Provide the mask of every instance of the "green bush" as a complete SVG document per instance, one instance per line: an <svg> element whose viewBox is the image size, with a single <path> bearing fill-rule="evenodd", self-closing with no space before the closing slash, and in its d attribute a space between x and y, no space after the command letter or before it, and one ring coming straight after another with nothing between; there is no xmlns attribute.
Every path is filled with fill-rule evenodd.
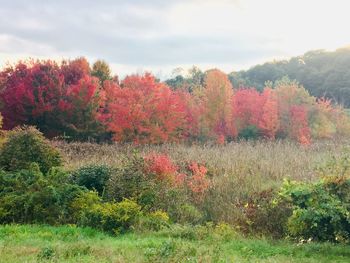
<svg viewBox="0 0 350 263"><path fill-rule="evenodd" d="M175 222L182 224L196 224L200 223L203 219L203 214L194 206L190 204L186 203L182 204L181 203L177 206L172 207L171 212L172 218L173 218Z"/></svg>
<svg viewBox="0 0 350 263"><path fill-rule="evenodd" d="M89 165L91 166L82 167L72 173L73 178L75 183L81 186L83 186L90 190L95 190L100 194L98 195L102 195L105 190L107 181L108 181L111 175L112 171L112 170L109 166L105 165Z"/></svg>
<svg viewBox="0 0 350 263"><path fill-rule="evenodd" d="M22 127L18 127L7 133L7 137L0 149L0 168L1 168L7 171L17 171L23 169L28 169L32 162L38 163L41 171L45 174L53 167L61 165L61 158L59 152L55 148L51 146L49 141L45 139L43 135L38 130L33 127L27 126Z"/></svg>
<svg viewBox="0 0 350 263"><path fill-rule="evenodd" d="M244 139L248 140L253 139L257 139L259 136L259 129L254 125L250 125L246 127L239 132L238 137Z"/></svg>
<svg viewBox="0 0 350 263"><path fill-rule="evenodd" d="M154 231L158 231L163 228L169 226L169 217L167 213L163 211L159 210L156 211L144 214L140 219L139 223L137 226L137 230L141 231L141 232L146 230L147 231L149 230Z"/></svg>
<svg viewBox="0 0 350 263"><path fill-rule="evenodd" d="M288 222L288 229L291 236L304 239L311 239L319 241L342 242L350 242L350 204L349 200L350 184L350 179L342 176L334 176L323 179L319 182L310 184L305 183L287 182L284 185L280 193L282 197L293 205L293 213Z"/></svg>
<svg viewBox="0 0 350 263"><path fill-rule="evenodd" d="M238 226L242 232L248 234L268 236L275 238L280 238L286 235L287 231L286 227L288 219L292 213L291 205L288 202L280 200L276 202L277 196L275 192L271 189L260 192L253 193L245 200L241 200L237 206L237 208L243 213L243 218L238 222Z"/></svg>
<svg viewBox="0 0 350 263"><path fill-rule="evenodd" d="M45 223L54 225L64 223L75 223L72 216L73 212L71 208L71 203L84 189L78 186L68 183L67 175L59 169L53 170L45 177L39 169L38 165L34 163L30 166L28 170L23 170L16 172L10 172L0 171L0 223Z"/></svg>
<svg viewBox="0 0 350 263"><path fill-rule="evenodd" d="M73 208L77 209L75 215L78 215L77 221L79 225L93 227L110 233L119 234L128 231L133 225L137 224L141 214L141 207L134 201L127 199L117 203L113 202L103 202L96 192L91 192L87 193L84 193L75 199L72 204Z"/></svg>
<svg viewBox="0 0 350 263"><path fill-rule="evenodd" d="M108 183L107 190L107 194L110 199L118 202L123 200L123 198L134 199L141 202L143 206L150 205L154 204L155 195L156 195L153 191L154 185L151 179L146 177L145 170L145 165L144 161L142 157L134 153L130 158L125 158L120 166L116 168L111 177Z"/></svg>

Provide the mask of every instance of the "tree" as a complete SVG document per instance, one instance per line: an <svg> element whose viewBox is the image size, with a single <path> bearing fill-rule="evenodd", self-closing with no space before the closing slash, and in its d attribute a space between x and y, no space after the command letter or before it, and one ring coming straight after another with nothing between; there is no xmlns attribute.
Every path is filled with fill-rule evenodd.
<svg viewBox="0 0 350 263"><path fill-rule="evenodd" d="M290 138L297 140L300 143L305 145L309 145L311 142L311 138L310 129L308 125L308 117L306 108L302 105L293 105L290 109L291 122L290 133Z"/></svg>
<svg viewBox="0 0 350 263"><path fill-rule="evenodd" d="M205 107L204 108L204 125L208 130L209 136L213 136L217 139L221 140L221 142L223 138L231 137L231 138L236 136L236 132L235 128L233 124L233 112L232 108L233 90L232 86L226 74L216 69L206 71L204 82L205 89L203 98Z"/></svg>
<svg viewBox="0 0 350 263"><path fill-rule="evenodd" d="M20 62L13 67L9 67L0 73L2 86L0 93L0 99L2 103L2 111L4 118L4 129L11 129L18 125L33 125L39 128L46 136L51 137L65 134L77 139L85 139L90 136L94 136L99 132L100 126L97 122L96 115L100 107L99 96L100 87L97 81L89 75L88 68L85 59L79 59L69 62L65 61L60 67L56 62L48 61L34 61ZM85 138L78 138L81 136Z"/></svg>
<svg viewBox="0 0 350 263"><path fill-rule="evenodd" d="M243 130L249 126L253 126L258 127L262 112L263 102L264 104L263 98L260 93L256 90L252 88L244 88L236 91L234 96L233 105L235 120L236 125L239 132Z"/></svg>
<svg viewBox="0 0 350 263"><path fill-rule="evenodd" d="M259 129L260 129L265 137L273 139L275 138L275 135L279 127L278 108L278 104L276 95L272 89L266 88L265 87L264 91L261 96L263 97L264 103L263 102L261 117L258 124Z"/></svg>
<svg viewBox="0 0 350 263"><path fill-rule="evenodd" d="M111 71L109 66L105 61L101 60L97 60L93 65L91 75L97 77L99 80L101 85L104 81L108 80L112 80Z"/></svg>
<svg viewBox="0 0 350 263"><path fill-rule="evenodd" d="M173 92L169 87L164 84L157 82L153 76L148 73L142 76L134 75L126 77L119 87L116 83L107 82L104 87L105 93L105 102L104 107L100 115L100 119L114 135L114 140L122 142L147 143L161 143L171 141L178 141L182 139L186 131L186 123L185 106L178 94Z"/></svg>

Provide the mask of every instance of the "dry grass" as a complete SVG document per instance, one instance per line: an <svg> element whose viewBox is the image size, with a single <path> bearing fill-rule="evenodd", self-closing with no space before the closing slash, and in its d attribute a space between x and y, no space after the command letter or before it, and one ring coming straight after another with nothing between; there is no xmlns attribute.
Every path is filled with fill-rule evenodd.
<svg viewBox="0 0 350 263"><path fill-rule="evenodd" d="M176 163L181 163L192 160L205 163L213 175L212 183L213 187L206 203L210 208L210 213L216 215L216 220L233 221L239 211L233 206L237 201L245 198L254 192L258 192L266 189L279 187L285 179L308 181L315 179L315 167L322 165L333 157L338 158L349 148L350 142L343 140L316 142L308 148L289 141L253 141L232 143L224 146L214 145L176 145L144 146L135 148L131 145L106 144L102 145L87 143L73 143L55 142L65 158L65 165L67 169L73 169L90 164L105 164L113 166L118 166L124 157L131 154L135 149L142 154L150 152L159 152L168 153Z"/></svg>

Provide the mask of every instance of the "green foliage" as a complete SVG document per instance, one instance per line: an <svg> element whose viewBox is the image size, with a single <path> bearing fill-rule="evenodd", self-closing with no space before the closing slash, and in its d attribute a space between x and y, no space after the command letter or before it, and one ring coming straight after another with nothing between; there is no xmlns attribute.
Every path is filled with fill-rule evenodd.
<svg viewBox="0 0 350 263"><path fill-rule="evenodd" d="M59 170L52 170L46 177L41 173L37 164L32 164L28 170L23 170L16 172L10 172L0 171L0 223L45 223L54 225L62 223L70 223L74 222L72 216L73 212L70 205L73 199L83 191L81 187L74 185L68 183L67 175L63 172Z"/></svg>
<svg viewBox="0 0 350 263"><path fill-rule="evenodd" d="M104 165L88 165L90 166L85 166L80 168L72 173L73 179L75 183L81 186L83 186L90 190L95 190L100 194L98 195L102 195L105 190L106 184L110 177L113 169L108 166Z"/></svg>
<svg viewBox="0 0 350 263"><path fill-rule="evenodd" d="M350 179L339 176L326 178L319 182L311 184L292 182L286 182L283 187L280 194L284 199L290 202L293 206L293 213L288 222L288 229L290 234L295 237L306 239L312 239L320 241L343 242L350 242L350 199L349 195L350 189Z"/></svg>
<svg viewBox="0 0 350 263"><path fill-rule="evenodd" d="M194 205L187 203L183 203L185 204L179 204L175 209L171 211L172 213L172 217L177 223L184 224L192 224L194 225L200 223L203 219L203 215Z"/></svg>
<svg viewBox="0 0 350 263"><path fill-rule="evenodd" d="M44 247L44 249L43 247L39 253L38 253L37 257L39 261L41 261L50 260L54 258L56 253L54 249L51 247Z"/></svg>
<svg viewBox="0 0 350 263"><path fill-rule="evenodd" d="M234 87L255 87L259 90L263 89L267 81L273 82L287 75L290 79L295 79L299 82L309 91L311 95L318 97L325 97L334 100L334 102L346 107L350 106L350 81L348 69L350 65L350 48L339 49L334 52L330 52L321 50L312 51L308 52L301 56L291 58L290 60L275 61L256 66L246 71L233 72L228 75Z"/></svg>
<svg viewBox="0 0 350 263"><path fill-rule="evenodd" d="M242 200L236 208L241 210L243 214L243 217L240 221L238 226L241 231L248 234L268 236L275 238L281 238L286 235L287 230L286 227L288 219L291 215L291 206L288 202L282 201L276 202L276 193L271 189L251 194L247 200Z"/></svg>
<svg viewBox="0 0 350 263"><path fill-rule="evenodd" d="M97 192L84 192L72 202L72 207L75 211L75 216L79 225L93 227L104 231L116 234L129 230L131 226L137 223L141 215L141 207L135 202L128 199L124 199L120 202L102 202L102 199L98 196Z"/></svg>
<svg viewBox="0 0 350 263"><path fill-rule="evenodd" d="M104 81L113 79L112 78L111 75L111 71L109 66L105 61L101 60L97 60L93 65L91 75L97 77L100 81L102 85Z"/></svg>
<svg viewBox="0 0 350 263"><path fill-rule="evenodd" d="M142 231L149 230L154 231L158 231L163 228L169 226L169 217L167 213L161 210L156 210L156 211L144 214L140 219L139 223L136 225L136 229L142 232Z"/></svg>
<svg viewBox="0 0 350 263"><path fill-rule="evenodd" d="M121 165L115 169L115 171L112 175L108 183L107 189L108 198L116 201L120 201L124 198L133 198L136 200L140 201L140 204L145 205L151 205L154 201L155 195L152 190L152 186L150 182L146 177L144 172L145 170L145 164L143 158L137 154L133 154L131 158L124 159Z"/></svg>
<svg viewBox="0 0 350 263"><path fill-rule="evenodd" d="M17 171L23 169L28 169L33 162L37 163L41 171L45 174L53 167L61 165L62 161L58 150L51 146L49 141L45 139L41 132L30 126L24 126L22 127L18 127L8 132L6 140L0 149L0 168L1 168L7 171Z"/></svg>
<svg viewBox="0 0 350 263"><path fill-rule="evenodd" d="M78 223L83 226L88 226L102 230L107 232L116 234L123 233L130 229L133 225L137 223L141 215L141 207L135 202L131 200L127 199L117 203L111 202L107 202L103 203L95 191L90 193L85 193L79 197L73 202L72 206L79 209Z"/></svg>
<svg viewBox="0 0 350 263"><path fill-rule="evenodd" d="M238 137L241 138L248 140L251 139L257 139L259 136L259 129L254 125L250 125L246 127L239 132Z"/></svg>

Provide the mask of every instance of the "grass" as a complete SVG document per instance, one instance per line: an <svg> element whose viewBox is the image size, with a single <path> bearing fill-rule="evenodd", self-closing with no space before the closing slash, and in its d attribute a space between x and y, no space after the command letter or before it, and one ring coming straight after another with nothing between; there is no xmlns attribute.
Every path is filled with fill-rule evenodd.
<svg viewBox="0 0 350 263"><path fill-rule="evenodd" d="M206 201L208 212L213 216L210 220L218 222L222 221L234 224L243 217L233 204L248 198L252 194L266 190L279 188L285 179L289 179L301 181L310 181L318 178L315 169L333 157L337 159L349 148L349 141L339 140L320 141L314 143L309 147L305 147L293 142L285 140L279 141L260 141L246 141L231 143L225 146L213 145L200 145L168 144L157 146L144 146L136 148L142 154L153 152L161 152L169 154L177 164L185 163L191 160L205 163L212 175L212 191L208 193ZM105 164L113 166L118 166L124 158L132 153L136 149L132 145L105 144L101 145L90 143L73 143L55 142L65 158L65 167L69 170L73 170L79 167L91 164Z"/></svg>
<svg viewBox="0 0 350 263"><path fill-rule="evenodd" d="M322 244L312 243L299 245L285 241L272 241L261 239L246 239L239 237L228 240L213 240L209 238L202 240L191 240L152 233L148 234L128 234L116 237L109 236L88 228L79 228L72 226L50 227L51 226L8 225L0 227L0 261L5 263L26 262L350 262L350 247L345 245L337 245L326 243Z"/></svg>

